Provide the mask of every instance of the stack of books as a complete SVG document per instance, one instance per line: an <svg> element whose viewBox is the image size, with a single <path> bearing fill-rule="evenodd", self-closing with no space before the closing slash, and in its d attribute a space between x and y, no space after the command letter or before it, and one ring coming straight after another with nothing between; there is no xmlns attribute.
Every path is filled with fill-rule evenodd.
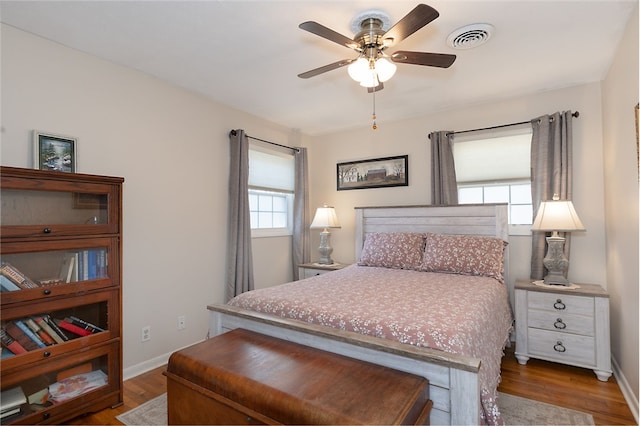
<svg viewBox="0 0 640 426"><path fill-rule="evenodd" d="M6 321L0 330L0 343L5 350L11 354L18 355L33 350L65 342L72 339L105 331L107 330L74 316L67 316L62 319L53 318L48 314L41 314L43 315L22 318Z"/></svg>
<svg viewBox="0 0 640 426"><path fill-rule="evenodd" d="M0 419L5 419L5 418L21 412L21 406L27 402L26 398L23 391L20 387L14 387L1 392L0 395Z"/></svg>

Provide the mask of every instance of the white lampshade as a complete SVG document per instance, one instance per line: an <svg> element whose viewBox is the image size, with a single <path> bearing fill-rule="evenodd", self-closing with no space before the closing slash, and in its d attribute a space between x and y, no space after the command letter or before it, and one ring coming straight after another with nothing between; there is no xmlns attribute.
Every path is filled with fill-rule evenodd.
<svg viewBox="0 0 640 426"><path fill-rule="evenodd" d="M561 232L582 231L586 230L584 226L579 218L571 201L563 200L559 200L554 194L554 200L541 202L537 215L531 229L539 231L556 231Z"/></svg>
<svg viewBox="0 0 640 426"><path fill-rule="evenodd" d="M365 87L371 88L372 87L376 87L380 84L379 83L375 69L369 69L365 75L365 76L360 82L360 86Z"/></svg>
<svg viewBox="0 0 640 426"><path fill-rule="evenodd" d="M385 82L391 78L395 74L397 67L394 63L383 57L377 60L375 65L375 69L377 73L377 77L380 82Z"/></svg>
<svg viewBox="0 0 640 426"><path fill-rule="evenodd" d="M320 228L324 229L329 228L339 228L341 227L338 221L335 211L334 207L326 206L326 205L317 209L313 220L310 227L312 229Z"/></svg>
<svg viewBox="0 0 640 426"><path fill-rule="evenodd" d="M366 76L366 75L369 70L369 61L362 56L348 66L348 73L351 78L357 82L361 82Z"/></svg>

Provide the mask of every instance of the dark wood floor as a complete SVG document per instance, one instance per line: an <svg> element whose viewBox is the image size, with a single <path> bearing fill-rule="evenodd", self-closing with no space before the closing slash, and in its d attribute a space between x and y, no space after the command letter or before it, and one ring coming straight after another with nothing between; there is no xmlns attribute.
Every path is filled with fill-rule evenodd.
<svg viewBox="0 0 640 426"><path fill-rule="evenodd" d="M514 348L509 348L502 362L502 381L499 387L499 391L506 393L581 411L592 414L597 425L635 425L636 423L613 376L606 382L599 381L591 370L573 367L537 360L530 360L526 366L518 365L514 355ZM117 425L122 424L114 417L166 392L166 378L161 374L166 367L161 367L126 381L124 385L124 404L118 408L105 410L86 416L80 417L68 423L78 425Z"/></svg>

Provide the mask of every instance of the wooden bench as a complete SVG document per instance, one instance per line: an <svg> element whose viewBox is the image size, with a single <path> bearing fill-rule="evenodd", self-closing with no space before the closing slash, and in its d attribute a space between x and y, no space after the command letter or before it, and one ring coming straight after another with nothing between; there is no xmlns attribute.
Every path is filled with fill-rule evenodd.
<svg viewBox="0 0 640 426"><path fill-rule="evenodd" d="M236 329L171 354L167 369L168 424L428 424L431 405L428 380L421 377L242 329Z"/></svg>

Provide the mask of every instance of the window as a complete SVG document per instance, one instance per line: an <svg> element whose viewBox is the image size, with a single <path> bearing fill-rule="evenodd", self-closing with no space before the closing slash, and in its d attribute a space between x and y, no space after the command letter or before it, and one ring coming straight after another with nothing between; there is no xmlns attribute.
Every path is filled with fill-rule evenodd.
<svg viewBox="0 0 640 426"><path fill-rule="evenodd" d="M292 234L292 222L294 179L294 157L288 152L252 141L249 150L249 192L250 218L253 237L284 236Z"/></svg>
<svg viewBox="0 0 640 426"><path fill-rule="evenodd" d="M530 169L530 159L531 129L527 124L526 127L494 130L490 133L456 136L454 140L454 157L458 187L459 204L486 203L508 203L510 235L529 235L533 218L531 194Z"/></svg>

